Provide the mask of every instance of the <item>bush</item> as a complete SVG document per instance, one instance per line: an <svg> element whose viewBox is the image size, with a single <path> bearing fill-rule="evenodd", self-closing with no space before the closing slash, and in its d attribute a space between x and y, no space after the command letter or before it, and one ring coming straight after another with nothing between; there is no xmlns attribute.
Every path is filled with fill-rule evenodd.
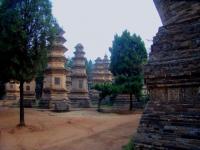
<svg viewBox="0 0 200 150"><path fill-rule="evenodd" d="M135 150L135 145L133 141L131 139L128 144L122 147L124 148L121 149L126 150Z"/></svg>

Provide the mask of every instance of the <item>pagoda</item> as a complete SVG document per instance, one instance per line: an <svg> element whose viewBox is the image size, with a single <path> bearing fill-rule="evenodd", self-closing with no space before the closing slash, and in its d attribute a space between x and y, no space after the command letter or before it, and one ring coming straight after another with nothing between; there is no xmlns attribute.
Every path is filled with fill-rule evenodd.
<svg viewBox="0 0 200 150"><path fill-rule="evenodd" d="M77 50L74 52L75 56L73 57L73 61L71 73L71 82L72 82L70 95L71 105L73 107L83 108L86 107L90 107L88 91L88 84L86 71L86 67L85 62L86 62L86 58L84 57L85 53L83 50L84 48L82 44L77 44L75 48Z"/></svg>
<svg viewBox="0 0 200 150"><path fill-rule="evenodd" d="M93 67L92 74L92 83L93 85L103 83L111 83L112 81L113 76L109 69L110 63L110 62L107 55L106 54L102 60L99 56L95 61L94 68Z"/></svg>
<svg viewBox="0 0 200 150"><path fill-rule="evenodd" d="M111 83L113 79L113 76L109 68L110 68L110 60L109 60L107 55L105 55L103 61L102 61L104 68L104 82L109 83Z"/></svg>
<svg viewBox="0 0 200 150"><path fill-rule="evenodd" d="M99 56L95 61L94 68L92 70L91 85L94 86L95 84L110 83L112 82L112 74L109 69L110 63L110 62L107 55L106 54L102 60ZM98 99L99 99L99 91L93 90L95 89L90 89L90 97L93 104L96 104Z"/></svg>
<svg viewBox="0 0 200 150"><path fill-rule="evenodd" d="M65 32L60 28L59 27L59 31L53 44L52 50L49 52L48 57L48 65L45 71L45 73L43 93L42 99L40 103L40 106L43 107L51 108L56 105L62 103L62 105L68 105L68 91L66 85L67 79L66 79L68 71L65 68L66 56L65 58L64 54L67 50L63 44L66 42L65 37L64 39L63 35Z"/></svg>
<svg viewBox="0 0 200 150"><path fill-rule="evenodd" d="M92 85L99 84L100 83L104 83L104 65L102 60L99 56L95 61L94 67L92 71Z"/></svg>
<svg viewBox="0 0 200 150"><path fill-rule="evenodd" d="M24 107L32 107L32 105L35 101L35 86L36 88L35 80L30 81L32 82L25 82L24 85Z"/></svg>
<svg viewBox="0 0 200 150"><path fill-rule="evenodd" d="M148 64L144 67L145 78L145 82L149 91L150 96L150 100L147 105L141 118L139 128L138 126L137 134L134 138L135 149L138 150L142 149L145 150L153 149L166 150L195 150L200 149L200 0L183 1L173 0L153 0L157 9L163 24L163 26L159 28L158 32L153 39L153 43L149 57Z"/></svg>
<svg viewBox="0 0 200 150"><path fill-rule="evenodd" d="M19 100L20 94L19 87L19 83L16 81L11 81L5 84L5 89L6 93L5 100Z"/></svg>

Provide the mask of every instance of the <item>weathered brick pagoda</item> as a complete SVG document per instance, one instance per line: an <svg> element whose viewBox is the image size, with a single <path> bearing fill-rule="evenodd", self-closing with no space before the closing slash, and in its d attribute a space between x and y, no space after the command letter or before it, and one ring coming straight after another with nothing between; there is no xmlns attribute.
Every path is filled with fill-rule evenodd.
<svg viewBox="0 0 200 150"><path fill-rule="evenodd" d="M5 89L6 93L5 100L17 100L18 101L20 96L19 85L20 84L16 81L11 81L7 83L6 82Z"/></svg>
<svg viewBox="0 0 200 150"><path fill-rule="evenodd" d="M110 62L107 55L105 55L104 58L105 59L101 59L99 56L95 61L94 68L92 70L92 85L94 85L100 83L105 83L112 82L112 76L113 78L112 74L109 69Z"/></svg>
<svg viewBox="0 0 200 150"><path fill-rule="evenodd" d="M92 85L94 85L100 83L104 83L104 66L102 62L102 60L99 56L95 61L94 68L93 66L92 73Z"/></svg>
<svg viewBox="0 0 200 150"><path fill-rule="evenodd" d="M110 60L109 60L107 55L105 55L103 59L104 73L104 82L111 83L113 79L113 76L109 68L110 68Z"/></svg>
<svg viewBox="0 0 200 150"><path fill-rule="evenodd" d="M111 83L112 81L112 76L113 78L112 74L109 69L110 62L107 55L106 54L102 60L99 56L95 61L95 63L93 69L92 67L91 80L91 85L94 86L96 84L107 83ZM90 89L90 97L92 101L93 104L96 104L98 102L99 96L99 92L93 89Z"/></svg>
<svg viewBox="0 0 200 150"><path fill-rule="evenodd" d="M66 41L63 36L64 32L65 33L60 27L59 32L59 33L57 36L53 45L53 47L48 56L48 66L45 71L45 76L44 83L43 94L42 99L40 103L41 107L54 107L54 109L56 104L56 107L62 105L61 107L63 107L60 109L64 109L69 103L66 84L67 79L66 78L68 71L66 70L64 64L65 66L66 59L64 55L64 53L68 50L63 45Z"/></svg>
<svg viewBox="0 0 200 150"><path fill-rule="evenodd" d="M35 99L35 89L36 85L35 80L30 81L32 82L25 82L24 85L24 106L27 107L32 107L32 105L35 101L36 97Z"/></svg>
<svg viewBox="0 0 200 150"><path fill-rule="evenodd" d="M70 98L71 106L77 108L81 108L90 107L89 97L88 92L88 86L86 70L86 66L85 64L86 58L84 57L85 53L83 50L84 48L82 44L77 44L75 48L77 50L74 52L75 56L73 58L73 62L71 72L71 80L72 84L71 87Z"/></svg>
<svg viewBox="0 0 200 150"><path fill-rule="evenodd" d="M154 2L160 15L163 25L159 30L157 34L154 38L149 60L148 64L145 67L145 80L150 93L150 101L147 106L141 119L137 134L134 140L137 149L175 150L196 150L200 149L200 0L154 0Z"/></svg>

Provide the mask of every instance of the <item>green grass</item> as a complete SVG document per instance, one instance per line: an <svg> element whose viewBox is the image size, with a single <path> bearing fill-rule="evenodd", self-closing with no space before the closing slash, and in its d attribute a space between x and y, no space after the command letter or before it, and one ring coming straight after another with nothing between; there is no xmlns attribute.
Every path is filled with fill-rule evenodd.
<svg viewBox="0 0 200 150"><path fill-rule="evenodd" d="M123 146L122 149L123 150L135 150L135 145L133 141L131 139L128 144Z"/></svg>

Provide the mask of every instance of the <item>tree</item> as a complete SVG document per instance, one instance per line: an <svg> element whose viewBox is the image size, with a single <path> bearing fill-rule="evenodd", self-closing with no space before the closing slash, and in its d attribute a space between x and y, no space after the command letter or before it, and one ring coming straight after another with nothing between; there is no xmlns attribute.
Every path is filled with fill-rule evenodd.
<svg viewBox="0 0 200 150"><path fill-rule="evenodd" d="M86 71L87 75L90 75L92 71L93 65L92 60L88 60L90 61L86 60L85 64L86 62Z"/></svg>
<svg viewBox="0 0 200 150"><path fill-rule="evenodd" d="M118 94L120 90L120 89L119 87L114 85L110 83L102 83L100 84L96 84L94 87L94 89L100 92L99 94L98 107L97 111L100 112L101 110L101 104L102 100L106 98L106 97L114 94L115 96L117 92Z"/></svg>
<svg viewBox="0 0 200 150"><path fill-rule="evenodd" d="M111 53L111 60L110 69L116 78L115 80L116 84L122 85L123 89L122 92L131 94L130 95L130 110L132 110L132 99L133 94L136 98L138 98L141 92L143 84L143 65L146 63L147 59L147 52L144 43L141 38L141 37L136 35L136 34L131 35L126 29L122 34L121 36L117 35L115 35L113 43L111 48L109 49Z"/></svg>
<svg viewBox="0 0 200 150"><path fill-rule="evenodd" d="M46 65L47 56L47 52L50 48L54 39L54 33L56 25L55 19L53 17L51 11L51 2L48 0L2 0L2 4L0 6L0 69L0 79L7 81L12 80L16 80L20 82L20 122L19 126L25 126L24 117L24 107L23 88L24 82L31 81L35 77L37 73L44 69Z"/></svg>
<svg viewBox="0 0 200 150"><path fill-rule="evenodd" d="M5 94L5 82L0 81L0 100L3 99L3 98Z"/></svg>
<svg viewBox="0 0 200 150"><path fill-rule="evenodd" d="M42 97L43 87L44 73L42 70L40 73L39 71L36 75L35 81L36 85L35 89L36 97L37 100L41 98Z"/></svg>
<svg viewBox="0 0 200 150"><path fill-rule="evenodd" d="M73 62L72 58L68 57L67 61L65 63L65 68L68 69L72 67Z"/></svg>

